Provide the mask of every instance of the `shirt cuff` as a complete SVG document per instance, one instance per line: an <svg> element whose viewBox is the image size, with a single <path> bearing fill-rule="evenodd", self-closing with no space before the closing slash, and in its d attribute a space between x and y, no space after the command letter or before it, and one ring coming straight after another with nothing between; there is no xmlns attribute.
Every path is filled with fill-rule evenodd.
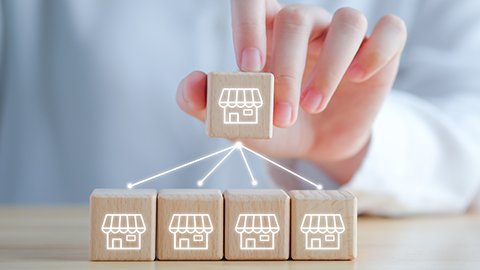
<svg viewBox="0 0 480 270"><path fill-rule="evenodd" d="M358 212L386 216L402 216L415 214L457 212L465 208L468 203L468 186L472 184L470 167L468 159L460 138L453 134L455 129L443 121L441 112L427 103L407 93L400 92L393 92L387 99L377 117L372 128L372 136L367 153L361 166L350 182L342 187L353 192L358 197ZM466 178L456 183L452 180L463 176L462 172Z"/></svg>

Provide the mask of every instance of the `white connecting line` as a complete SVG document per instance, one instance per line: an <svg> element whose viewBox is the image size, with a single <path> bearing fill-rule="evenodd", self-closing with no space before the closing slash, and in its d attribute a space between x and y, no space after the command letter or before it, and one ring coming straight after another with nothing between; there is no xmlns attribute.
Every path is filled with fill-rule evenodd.
<svg viewBox="0 0 480 270"><path fill-rule="evenodd" d="M255 187L258 183L254 177L250 167L243 150L244 149L250 152L264 160L289 173L303 181L319 189L323 188L322 184L317 184L298 174L281 165L262 155L244 146L240 142L236 142L234 145L197 159L187 163L181 165L166 171L138 181L133 183L128 183L126 187L130 189L136 186L160 177L193 164L228 151L228 153L206 174L201 180L197 181L197 186L202 187L206 180L235 150L239 151L241 155L247 170L251 179L251 184Z"/></svg>
<svg viewBox="0 0 480 270"><path fill-rule="evenodd" d="M136 182L127 184L127 188L131 189L132 188L138 185L149 181L167 174L183 168L191 165L198 162L209 158L219 154L227 151L231 149L235 149L235 145L226 148L218 151L195 160L176 167L166 171L147 178Z"/></svg>

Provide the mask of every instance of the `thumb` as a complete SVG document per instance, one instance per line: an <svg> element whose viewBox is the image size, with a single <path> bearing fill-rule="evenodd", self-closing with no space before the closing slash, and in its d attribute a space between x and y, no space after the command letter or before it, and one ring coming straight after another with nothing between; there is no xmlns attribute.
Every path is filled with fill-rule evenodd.
<svg viewBox="0 0 480 270"><path fill-rule="evenodd" d="M177 103L182 110L188 114L200 120L201 121L205 121L206 99L207 75L200 71L193 71L182 80L179 84L176 95L176 99Z"/></svg>

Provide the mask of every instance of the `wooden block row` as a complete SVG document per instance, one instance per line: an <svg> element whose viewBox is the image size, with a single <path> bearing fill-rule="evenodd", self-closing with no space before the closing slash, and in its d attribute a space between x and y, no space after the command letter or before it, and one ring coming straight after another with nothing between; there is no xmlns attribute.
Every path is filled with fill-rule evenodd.
<svg viewBox="0 0 480 270"><path fill-rule="evenodd" d="M357 223L356 198L347 191L300 190L287 193L281 190L226 190L223 195L219 190L197 189L166 189L158 191L150 189L127 190L119 189L96 189L91 195L90 202L91 224L91 236L90 259L95 261L112 260L138 261L167 260L220 260L224 257L228 260L285 260L291 258L295 260L350 260L356 257L356 229Z"/></svg>

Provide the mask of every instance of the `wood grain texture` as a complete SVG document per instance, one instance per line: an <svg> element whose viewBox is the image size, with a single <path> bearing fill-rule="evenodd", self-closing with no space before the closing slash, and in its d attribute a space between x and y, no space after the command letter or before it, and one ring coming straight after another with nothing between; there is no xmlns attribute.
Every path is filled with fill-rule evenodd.
<svg viewBox="0 0 480 270"><path fill-rule="evenodd" d="M130 261L135 261L139 260L148 261L153 261L155 257L156 210L156 202L157 194L156 190L150 189L137 189L133 190L123 189L95 189L90 196L90 260L115 261L113 260Z"/></svg>
<svg viewBox="0 0 480 270"><path fill-rule="evenodd" d="M357 255L357 201L355 196L351 193L347 191L333 190L295 190L288 193L291 199L291 257L295 260L353 260Z"/></svg>
<svg viewBox="0 0 480 270"><path fill-rule="evenodd" d="M209 73L208 75L206 124L207 134L212 137L237 138L248 138L267 139L272 137L273 131L273 108L274 86L274 75L270 73L237 72L235 73ZM236 117L241 122L248 122L250 123L239 124Z"/></svg>
<svg viewBox="0 0 480 270"><path fill-rule="evenodd" d="M284 191L280 190L256 190L247 189L245 190L228 190L224 192L225 208L225 258L229 260L285 260L289 258L289 251L290 199Z"/></svg>
<svg viewBox="0 0 480 270"><path fill-rule="evenodd" d="M144 270L150 269L173 270L201 269L208 270L227 270L231 269L268 270L286 269L293 270L317 270L326 269L347 270L378 269L427 269L448 270L453 269L476 270L480 269L480 262L478 258L480 233L479 227L480 221L479 213L462 214L420 215L398 218L383 218L368 216L360 216L358 220L358 257L353 261L267 261L263 262L253 261L168 261L136 262L89 262L89 230L90 224L88 207L83 205L5 205L0 205L0 269L36 269L40 270L63 269L105 269Z"/></svg>
<svg viewBox="0 0 480 270"><path fill-rule="evenodd" d="M204 189L164 189L159 191L158 196L157 249L157 256L159 260L219 260L223 258L223 197L220 190Z"/></svg>

